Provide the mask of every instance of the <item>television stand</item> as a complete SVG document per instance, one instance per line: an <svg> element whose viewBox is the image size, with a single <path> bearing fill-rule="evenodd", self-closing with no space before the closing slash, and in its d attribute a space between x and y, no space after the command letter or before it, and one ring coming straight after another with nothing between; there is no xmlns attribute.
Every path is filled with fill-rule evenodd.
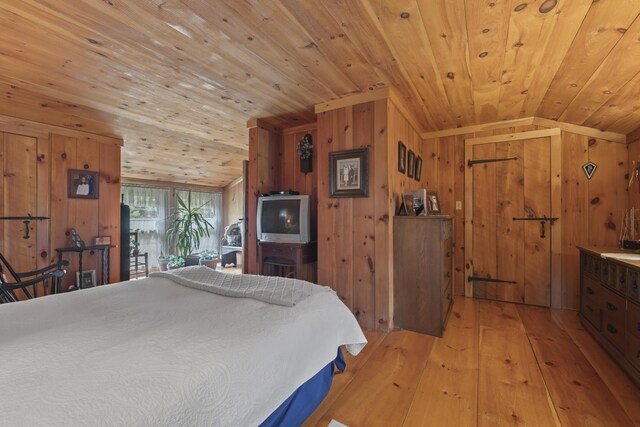
<svg viewBox="0 0 640 427"><path fill-rule="evenodd" d="M269 276L277 276L293 278L315 282L315 263L317 259L316 242L304 243L290 243L258 242L258 274Z"/></svg>

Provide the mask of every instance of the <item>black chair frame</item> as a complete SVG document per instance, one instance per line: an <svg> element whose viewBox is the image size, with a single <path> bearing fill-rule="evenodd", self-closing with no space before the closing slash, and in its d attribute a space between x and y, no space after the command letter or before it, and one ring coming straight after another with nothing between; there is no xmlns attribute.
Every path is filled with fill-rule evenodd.
<svg viewBox="0 0 640 427"><path fill-rule="evenodd" d="M6 259L2 253L0 253L0 304L19 301L15 291L20 290L30 299L59 292L62 278L66 272L65 267L69 265L68 260L61 260L56 263L34 271L20 273L16 272ZM4 272L5 267L8 272L14 277L16 281L11 283L7 282ZM39 295L39 288L42 289L42 295Z"/></svg>

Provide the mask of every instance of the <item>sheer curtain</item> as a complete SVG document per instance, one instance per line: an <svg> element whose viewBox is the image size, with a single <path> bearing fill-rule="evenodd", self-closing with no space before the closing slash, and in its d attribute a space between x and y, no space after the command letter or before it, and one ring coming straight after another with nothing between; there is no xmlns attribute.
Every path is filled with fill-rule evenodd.
<svg viewBox="0 0 640 427"><path fill-rule="evenodd" d="M177 206L177 195L186 201L189 191L137 185L122 184L122 193L124 201L130 208L131 215L130 224L131 231L139 230L140 253L148 252L150 267L158 267L157 259L162 254L166 255L175 254L175 250L171 246L167 234L172 214ZM214 227L209 236L201 239L200 246L195 251L209 250L218 254L222 232L222 194L218 193L198 191L191 191L192 206L199 207L204 216Z"/></svg>
<svg viewBox="0 0 640 427"><path fill-rule="evenodd" d="M150 266L158 266L157 259L162 254L168 255L172 251L168 249L166 236L167 224L167 219L169 215L169 189L130 185L122 184L122 193L124 197L124 203L130 207L131 216L130 223L131 231L139 230L139 239L140 245L139 249L141 253L147 252L149 255L149 262Z"/></svg>

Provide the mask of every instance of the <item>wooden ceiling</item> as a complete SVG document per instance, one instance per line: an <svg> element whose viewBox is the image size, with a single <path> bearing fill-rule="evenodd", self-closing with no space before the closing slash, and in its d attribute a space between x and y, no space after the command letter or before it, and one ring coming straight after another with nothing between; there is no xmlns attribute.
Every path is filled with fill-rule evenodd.
<svg viewBox="0 0 640 427"><path fill-rule="evenodd" d="M533 115L627 134L640 126L640 0L245 0L25 0L0 2L0 85L5 96L0 113L90 132L124 137L123 173L125 177L221 186L241 175L242 160L248 158L246 120L257 117L280 116L272 122L278 126L292 126L314 120L313 104L394 85L425 132Z"/></svg>

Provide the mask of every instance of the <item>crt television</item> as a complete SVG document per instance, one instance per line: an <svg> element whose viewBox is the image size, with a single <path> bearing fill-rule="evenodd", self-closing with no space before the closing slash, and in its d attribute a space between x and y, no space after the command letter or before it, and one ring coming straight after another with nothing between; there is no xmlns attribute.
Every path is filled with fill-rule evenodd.
<svg viewBox="0 0 640 427"><path fill-rule="evenodd" d="M297 243L308 243L310 240L310 199L308 195L275 195L269 196L259 197L257 208L257 239L264 242Z"/></svg>

